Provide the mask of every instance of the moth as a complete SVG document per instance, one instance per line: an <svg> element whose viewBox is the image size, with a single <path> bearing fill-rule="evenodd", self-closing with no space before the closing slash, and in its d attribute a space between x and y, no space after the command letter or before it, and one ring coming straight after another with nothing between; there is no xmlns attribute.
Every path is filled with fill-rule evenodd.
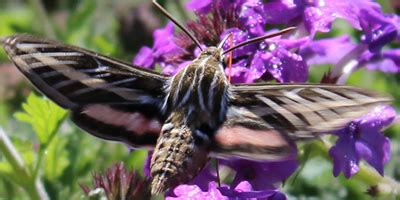
<svg viewBox="0 0 400 200"><path fill-rule="evenodd" d="M223 59L225 52L220 48L223 42L217 47L208 47L190 64L173 76L168 76L136 66L87 50L55 41L22 34L8 37L3 40L3 46L9 57L23 74L27 77L38 90L63 108L70 110L72 120L76 125L92 135L103 139L124 142L133 147L146 147L154 150L151 162L152 194L158 194L168 189L189 181L199 173L211 156L227 158L238 158L259 161L283 159L290 154L292 142L316 138L321 134L342 128L353 119L365 114L378 105L389 102L391 98L366 90L349 86L308 84L270 84L266 83L246 84L231 84L224 73Z"/></svg>

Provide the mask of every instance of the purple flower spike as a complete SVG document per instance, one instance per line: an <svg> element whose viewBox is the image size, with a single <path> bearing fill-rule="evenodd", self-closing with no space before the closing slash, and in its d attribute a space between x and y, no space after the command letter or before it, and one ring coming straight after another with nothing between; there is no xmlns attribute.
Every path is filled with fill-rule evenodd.
<svg viewBox="0 0 400 200"><path fill-rule="evenodd" d="M381 130L384 127L388 125L394 120L396 113L392 107L388 106L379 106L372 112L354 121L347 127L335 133L339 138L334 146L330 149L329 154L333 159L334 165L333 172L334 176L338 176L340 172L344 173L345 177L349 178L360 170L358 166L360 159L364 159L382 175L383 175L383 167L390 158L390 140L386 137L382 135Z"/></svg>

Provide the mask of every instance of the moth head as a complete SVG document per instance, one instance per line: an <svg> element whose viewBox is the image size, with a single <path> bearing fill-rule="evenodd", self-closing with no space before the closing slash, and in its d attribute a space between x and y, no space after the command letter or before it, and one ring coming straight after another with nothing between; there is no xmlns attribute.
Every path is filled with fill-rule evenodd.
<svg viewBox="0 0 400 200"><path fill-rule="evenodd" d="M199 57L202 58L206 57L210 57L210 56L216 59L217 61L222 62L223 58L223 54L222 56L223 51L222 49L215 47L207 47L206 49L202 51Z"/></svg>

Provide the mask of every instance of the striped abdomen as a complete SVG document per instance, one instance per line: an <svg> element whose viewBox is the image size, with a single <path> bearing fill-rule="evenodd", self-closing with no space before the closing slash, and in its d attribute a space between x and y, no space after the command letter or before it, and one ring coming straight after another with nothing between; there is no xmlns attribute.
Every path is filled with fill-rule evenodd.
<svg viewBox="0 0 400 200"><path fill-rule="evenodd" d="M181 183L184 183L191 180L204 166L208 160L209 144L209 139L200 137L198 131L191 128L182 122L183 116L181 112L173 112L167 120L162 129L162 131L155 148L151 162L151 174L153 179L152 184L152 194L158 194Z"/></svg>

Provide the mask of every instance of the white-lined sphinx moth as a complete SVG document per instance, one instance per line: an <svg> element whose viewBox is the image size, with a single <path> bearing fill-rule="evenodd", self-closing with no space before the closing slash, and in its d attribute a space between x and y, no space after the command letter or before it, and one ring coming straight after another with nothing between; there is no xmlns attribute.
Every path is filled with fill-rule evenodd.
<svg viewBox="0 0 400 200"><path fill-rule="evenodd" d="M124 142L135 147L155 147L151 167L153 194L159 193L193 178L204 167L210 153L220 157L233 157L254 160L268 160L285 158L291 151L290 143L299 140L316 138L319 134L342 128L353 119L366 113L379 104L391 101L388 97L354 87L333 85L291 84L230 84L224 74L222 63L222 49L215 47L208 47L189 65L175 75L170 77L116 60L87 50L46 39L41 39L28 35L16 35L4 39L4 48L11 59L20 70L40 91L62 107L71 110L72 119L78 126L91 134L104 139Z"/></svg>

